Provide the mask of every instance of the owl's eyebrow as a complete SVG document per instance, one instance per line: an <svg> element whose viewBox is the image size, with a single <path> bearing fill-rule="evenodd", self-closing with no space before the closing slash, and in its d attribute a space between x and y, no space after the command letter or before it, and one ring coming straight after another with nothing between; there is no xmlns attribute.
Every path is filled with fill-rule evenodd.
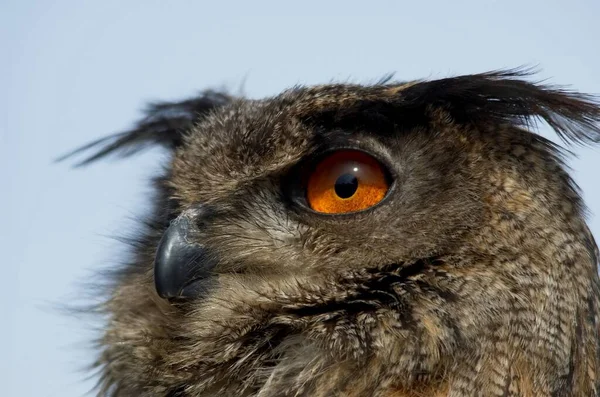
<svg viewBox="0 0 600 397"><path fill-rule="evenodd" d="M376 133L387 134L397 132L399 127L427 126L431 109L443 109L456 123L506 124L530 128L534 126L537 118L545 121L565 143L592 144L600 143L600 102L597 97L537 82L530 82L524 79L532 74L531 70L514 69L462 76L429 81L417 81L412 84L373 86L369 89L362 88L331 96L329 100L318 99L318 106L304 106L311 112L304 115L306 122L318 124L326 128L366 128Z"/></svg>
<svg viewBox="0 0 600 397"><path fill-rule="evenodd" d="M336 109L328 109L323 111L317 112L304 120L307 124L316 125L327 130L340 129L347 131L357 131L357 130L368 131L380 135L388 135L395 134L404 129L408 130L420 126L427 126L430 120L426 112L422 109L416 109L409 106L399 106L393 103L369 99L370 100L360 100L350 106Z"/></svg>

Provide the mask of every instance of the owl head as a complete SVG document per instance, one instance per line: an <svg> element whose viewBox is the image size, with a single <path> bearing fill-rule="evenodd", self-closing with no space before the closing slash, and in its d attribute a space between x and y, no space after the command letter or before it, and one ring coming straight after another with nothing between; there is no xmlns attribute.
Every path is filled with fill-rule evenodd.
<svg viewBox="0 0 600 397"><path fill-rule="evenodd" d="M100 345L101 394L191 396L343 396L592 395L597 392L600 360L598 338L599 295L597 270L598 250L585 222L582 200L563 163L563 151L555 144L529 130L536 118L547 122L565 142L600 143L600 108L593 97L528 81L526 71L512 70L426 81L364 85L337 84L294 88L265 100L250 100L210 91L183 102L153 104L134 129L95 142L79 150L95 150L84 164L114 153L127 156L149 145L164 145L172 154L162 174L155 178L154 208L133 247L133 261L118 272L103 309L109 317Z"/></svg>

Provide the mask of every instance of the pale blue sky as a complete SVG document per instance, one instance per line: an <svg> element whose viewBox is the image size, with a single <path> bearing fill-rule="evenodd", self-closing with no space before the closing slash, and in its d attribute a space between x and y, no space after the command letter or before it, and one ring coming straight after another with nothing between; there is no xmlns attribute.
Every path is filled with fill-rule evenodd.
<svg viewBox="0 0 600 397"><path fill-rule="evenodd" d="M133 230L135 217L145 212L149 189L146 180L165 158L158 149L125 161L105 162L74 171L66 164L52 164L52 159L68 150L96 138L131 125L146 100L183 98L203 88L225 86L237 91L244 80L244 91L251 97L269 96L297 83L313 84L333 80L371 82L392 71L400 79L439 77L537 63L544 69L540 76L590 93L600 93L600 2L596 1L369 1L303 1L294 6L282 1L48 1L3 0L0 5L0 170L4 187L0 202L3 285L0 289L0 396L81 396L94 384L80 370L91 362L94 354L85 344L94 335L90 321L71 318L57 309L61 304L81 301L88 290L83 283L95 280L93 271L118 263L124 248L109 236L124 235ZM579 159L571 162L592 213L591 224L595 235L600 238L599 149L577 149Z"/></svg>

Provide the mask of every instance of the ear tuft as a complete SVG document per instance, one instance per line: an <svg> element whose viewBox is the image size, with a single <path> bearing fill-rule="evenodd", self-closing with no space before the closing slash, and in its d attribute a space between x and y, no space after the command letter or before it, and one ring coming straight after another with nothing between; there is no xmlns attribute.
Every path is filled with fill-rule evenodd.
<svg viewBox="0 0 600 397"><path fill-rule="evenodd" d="M225 93L213 91L204 91L199 96L178 102L164 102L150 103L144 111L145 117L136 123L132 129L99 139L66 154L55 161L61 161L79 154L93 150L92 154L76 164L76 166L86 165L112 154L116 154L120 157L126 157L134 154L148 147L159 145L173 150L182 143L184 134L196 123L216 108L223 106L230 102L233 98Z"/></svg>
<svg viewBox="0 0 600 397"><path fill-rule="evenodd" d="M542 119L551 126L561 139L567 143L589 144L600 143L600 103L597 97L580 93L560 87L547 85L537 82L530 82L525 79L533 74L535 70L519 68L472 75L468 75L418 83L402 91L402 102L405 106L421 108L431 105L446 108L457 121L506 122L528 127L538 119Z"/></svg>

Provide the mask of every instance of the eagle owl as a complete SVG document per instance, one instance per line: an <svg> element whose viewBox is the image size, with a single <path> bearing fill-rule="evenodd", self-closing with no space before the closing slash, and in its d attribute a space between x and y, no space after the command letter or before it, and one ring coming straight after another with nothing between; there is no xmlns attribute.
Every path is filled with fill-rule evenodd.
<svg viewBox="0 0 600 397"><path fill-rule="evenodd" d="M212 91L182 102L152 104L132 130L91 143L75 152L94 150L82 163L89 163L110 154L129 155L149 145L164 145L172 154L161 175L156 177L153 210L132 246L133 260L113 275L109 297L101 307L108 319L99 346L100 395L118 396L285 396L456 396L597 396L600 388L598 249L584 219L585 207L563 161L564 150L528 129L535 119L545 120L565 142L600 143L600 107L592 96L531 82L525 70L508 70L425 81L398 82L384 81L371 85L335 84L293 88L268 99L250 100Z"/></svg>

